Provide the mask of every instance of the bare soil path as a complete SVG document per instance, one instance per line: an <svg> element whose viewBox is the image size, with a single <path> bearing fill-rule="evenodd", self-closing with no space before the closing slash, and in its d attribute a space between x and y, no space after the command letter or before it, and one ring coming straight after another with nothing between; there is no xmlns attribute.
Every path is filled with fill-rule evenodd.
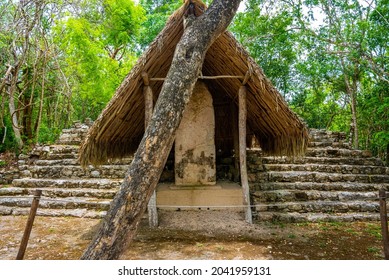
<svg viewBox="0 0 389 280"><path fill-rule="evenodd" d="M379 222L282 224L278 223L262 223L248 226L243 220L243 214L234 212L222 211L183 211L179 212L159 211L160 225L157 229L150 229L145 218L135 240L130 245L122 257L124 259L279 259L372 259L383 259ZM37 217L32 232L26 254L24 259L79 259L98 226L99 220L93 219L70 218ZM0 260L15 259L24 229L27 217L23 216L0 216Z"/></svg>

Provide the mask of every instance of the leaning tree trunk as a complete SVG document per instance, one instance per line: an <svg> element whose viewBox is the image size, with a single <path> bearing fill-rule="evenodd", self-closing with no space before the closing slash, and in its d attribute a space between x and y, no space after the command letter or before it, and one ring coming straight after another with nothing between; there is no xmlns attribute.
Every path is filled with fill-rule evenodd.
<svg viewBox="0 0 389 280"><path fill-rule="evenodd" d="M152 118L121 186L113 201L109 210L92 242L84 253L81 259L117 259L126 248L129 241L135 236L138 225L146 209L149 200L156 187L175 138L175 133L181 121L184 109L189 101L195 84L200 73L206 52L214 41L227 27L235 14L241 0L214 0L208 10L201 16L194 20L186 29L176 48L172 63L159 97Z"/></svg>

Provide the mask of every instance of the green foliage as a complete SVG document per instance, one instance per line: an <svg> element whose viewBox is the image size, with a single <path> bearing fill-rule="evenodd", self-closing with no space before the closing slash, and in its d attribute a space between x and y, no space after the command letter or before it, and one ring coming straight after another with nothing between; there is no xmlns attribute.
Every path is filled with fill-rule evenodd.
<svg viewBox="0 0 389 280"><path fill-rule="evenodd" d="M136 44L136 39L139 33L140 26L144 19L144 13L143 8L129 0L122 0L118 1L104 0L105 1L83 2L83 5L88 5L88 9L80 12L76 17L67 17L56 24L55 30L60 48L66 55L66 74L72 78L72 89L74 96L73 105L77 119L84 119L88 117L96 118L111 98L116 89L136 60L135 54L132 50Z"/></svg>
<svg viewBox="0 0 389 280"><path fill-rule="evenodd" d="M49 127L44 124L45 125L42 125L38 140L38 143L42 143L53 144L58 138L62 130L57 127Z"/></svg>
<svg viewBox="0 0 389 280"><path fill-rule="evenodd" d="M176 9L182 5L182 0L162 0L158 1L144 0L140 0L140 5L145 9L146 13L146 21L142 25L138 42L140 46L140 51L144 51L147 47L154 39L164 27L168 18Z"/></svg>
<svg viewBox="0 0 389 280"><path fill-rule="evenodd" d="M341 131L348 132L354 116L358 125L359 147L372 150L376 154L389 161L389 118L388 114L389 102L389 58L388 54L389 48L389 0L373 0L370 5L362 1L344 0L327 1L323 0L290 1L248 0L246 4L246 11L237 15L232 30L264 70L265 74L269 77L290 103L291 107L305 120L309 127ZM353 101L356 105L356 110L352 109Z"/></svg>
<svg viewBox="0 0 389 280"><path fill-rule="evenodd" d="M1 128L0 129L0 153L2 153L8 151L13 151L11 152L17 151L17 147L14 137L14 135L12 130L12 126L8 118L7 118L3 121L5 121L5 126ZM4 139L4 144L3 142Z"/></svg>
<svg viewBox="0 0 389 280"><path fill-rule="evenodd" d="M289 0L246 0L246 11L237 14L230 29L250 53L297 113L302 117L310 127L349 132L351 120L355 114L359 130L359 147L370 150L389 162L389 0L372 0L369 6L366 1L342 0ZM96 118L111 98L117 87L133 66L137 58L155 38L165 25L169 16L182 4L182 0L141 0L136 5L133 0L50 1L40 6L41 2L27 1L24 7L23 1L0 1L0 84L4 77L9 65L14 65L18 59L24 60L14 77L18 77L17 86L13 94L21 135L27 146L36 142L53 142L63 128L76 119ZM0 151L17 150L17 144L9 110L9 86L5 86L0 93L0 142L7 127L7 134L0 146ZM24 33L28 28L22 24L31 24L35 15L40 15L28 34ZM351 106L353 99L356 105L356 111L352 113ZM25 56L21 55L26 44Z"/></svg>
<svg viewBox="0 0 389 280"><path fill-rule="evenodd" d="M282 5L282 9L274 13L269 6L260 1L252 1L247 2L247 11L244 13L238 13L231 28L232 31L242 43L249 51L263 69L266 74L281 92L285 95L291 91L293 81L289 78L294 75L292 66L296 63L298 52L297 40L298 35L292 27L294 20L286 6Z"/></svg>

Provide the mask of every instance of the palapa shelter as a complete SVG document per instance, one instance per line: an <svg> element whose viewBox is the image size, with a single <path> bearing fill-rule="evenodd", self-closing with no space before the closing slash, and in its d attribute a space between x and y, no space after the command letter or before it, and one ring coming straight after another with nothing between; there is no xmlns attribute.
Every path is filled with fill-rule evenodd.
<svg viewBox="0 0 389 280"><path fill-rule="evenodd" d="M262 70L230 32L226 31L217 39L209 49L204 60L200 81L195 88L207 88L211 96L211 106L213 103L214 127L214 150L217 164L221 158L236 156L239 148L238 137L238 111L243 110L238 106L240 93L244 91L247 113L247 142L250 146L254 135L262 150L269 155L279 155L298 156L304 153L308 139L307 129L297 115L289 109L283 98L264 74ZM197 1L186 1L169 19L165 27L141 57L120 86L112 99L91 128L80 150L80 161L83 166L90 164L99 165L110 159L125 157L135 152L142 138L145 128L145 115L149 113L150 102L145 95L152 93L153 102L157 100L165 77L170 67L176 46L184 31L184 14L187 10L189 4L193 2L198 16L205 10L205 3ZM245 152L245 142L243 147L241 151ZM178 150L176 137L176 150ZM198 128L205 126L201 124Z"/></svg>

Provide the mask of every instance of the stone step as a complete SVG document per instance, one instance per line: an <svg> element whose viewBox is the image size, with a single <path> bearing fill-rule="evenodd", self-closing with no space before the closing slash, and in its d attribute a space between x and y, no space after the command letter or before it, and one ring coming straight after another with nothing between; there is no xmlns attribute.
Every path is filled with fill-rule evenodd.
<svg viewBox="0 0 389 280"><path fill-rule="evenodd" d="M60 197L64 198L69 197L88 197L102 199L113 199L119 188L115 189L61 189L51 188L47 188L42 190L42 194L46 197L51 197L53 198ZM33 194L35 190L29 189L29 194Z"/></svg>
<svg viewBox="0 0 389 280"><path fill-rule="evenodd" d="M339 148L348 149L350 148L349 143L343 142L335 142L328 140L324 140L326 141L315 142L317 141L311 141L308 143L308 147L314 148L323 147L328 147Z"/></svg>
<svg viewBox="0 0 389 280"><path fill-rule="evenodd" d="M303 157L299 158L285 157L263 157L261 161L265 164L318 164L341 165L353 165L376 166L384 166L384 163L378 158L345 158L323 157ZM252 161L253 160L258 160L258 158L253 157Z"/></svg>
<svg viewBox="0 0 389 280"><path fill-rule="evenodd" d="M74 158L70 158L66 159L55 159L35 160L32 165L43 166L64 165L75 165L79 166L79 160ZM126 158L122 159L110 160L107 165L128 165L132 162L132 158ZM23 165L24 161L19 161L19 167L23 169L28 166Z"/></svg>
<svg viewBox="0 0 389 280"><path fill-rule="evenodd" d="M104 165L97 167L90 166L84 169L80 166L58 165L51 166L30 166L29 170L32 178L103 178L120 179L124 178L127 171L129 167L128 165Z"/></svg>
<svg viewBox="0 0 389 280"><path fill-rule="evenodd" d="M311 213L336 213L359 212L379 212L379 201L359 200L354 200L352 201L312 201L290 202L268 202L270 203L262 202L254 202L255 208L257 212L288 212Z"/></svg>
<svg viewBox="0 0 389 280"><path fill-rule="evenodd" d="M58 145L81 145L82 141L83 138L80 137L76 135L73 136L72 135L70 139L58 139L55 143Z"/></svg>
<svg viewBox="0 0 389 280"><path fill-rule="evenodd" d="M61 135L57 141L56 140L56 144L61 145L80 145L81 143L85 137L89 128L86 125L84 128L80 128L76 129L75 128L69 129L65 129L63 130Z"/></svg>
<svg viewBox="0 0 389 280"><path fill-rule="evenodd" d="M27 189L15 187L10 186L8 187L1 187L0 190L0 197L3 196L8 196L21 195L25 195L29 194L29 193Z"/></svg>
<svg viewBox="0 0 389 280"><path fill-rule="evenodd" d="M32 166L36 165L41 166L63 165L80 165L78 159L76 158L66 158L64 159L46 159L40 160L42 159L35 160L29 164L27 164L28 162L24 160L19 160L18 162L20 171L21 170L25 170Z"/></svg>
<svg viewBox="0 0 389 280"><path fill-rule="evenodd" d="M83 197L103 199L112 199L118 190L119 188L111 189L107 189L77 188L43 188L42 191L42 195L46 197L56 198L59 197L65 198L70 197ZM36 188L24 188L10 187L8 188L4 188L0 189L0 196L8 196L29 195L34 195Z"/></svg>
<svg viewBox="0 0 389 280"><path fill-rule="evenodd" d="M324 140L333 139L333 141L345 141L347 135L343 132L336 132L318 129L311 129L309 132L309 137L311 141L314 140Z"/></svg>
<svg viewBox="0 0 389 280"><path fill-rule="evenodd" d="M38 207L37 216L41 216L64 217L69 217L92 218L101 218L106 215L106 211L93 210L84 208L76 209L46 209ZM31 208L21 207L12 207L4 206L0 205L0 215L28 215Z"/></svg>
<svg viewBox="0 0 389 280"><path fill-rule="evenodd" d="M346 201L361 200L368 201L366 200L374 201L378 199L378 192L364 192L342 191L326 191L304 190L274 190L270 191L258 191L253 194L254 199L256 203L269 202L287 202L310 201L315 201L319 200L326 201Z"/></svg>
<svg viewBox="0 0 389 280"><path fill-rule="evenodd" d="M306 152L305 156L310 157L343 157L364 158L370 158L373 156L372 155L370 151L358 150L342 149L338 148L308 148Z"/></svg>
<svg viewBox="0 0 389 280"><path fill-rule="evenodd" d="M78 160L78 152L76 153L48 153L40 156L39 158L43 160L56 160L67 159L71 159Z"/></svg>
<svg viewBox="0 0 389 280"><path fill-rule="evenodd" d="M20 188L27 188L44 189L48 188L67 189L67 188L72 189L76 188L85 189L90 188L103 190L104 189L117 189L120 185L123 179L61 179L54 179L42 178L38 179L30 178L24 178L18 179L13 181L13 186Z"/></svg>
<svg viewBox="0 0 389 280"><path fill-rule="evenodd" d="M265 182L267 183L255 184L250 185L257 191L282 190L296 190L303 191L307 190L322 191L341 191L364 192L376 192L377 194L380 189L384 188L389 191L389 184L375 183L346 182L322 182L320 183L314 182Z"/></svg>
<svg viewBox="0 0 389 280"><path fill-rule="evenodd" d="M267 176L267 180L270 182L315 182L319 183L330 182L349 182L372 183L389 183L389 176L385 175L381 175L351 174L346 174L317 172L299 171L289 171L283 172L273 171L269 171L263 176ZM263 178L261 174L257 174L258 178Z"/></svg>
<svg viewBox="0 0 389 280"><path fill-rule="evenodd" d="M357 165L359 166L351 165L334 165L312 164L263 164L264 171L301 171L324 172L329 173L352 174L378 174L385 175L383 174L389 175L389 168L382 166L367 166Z"/></svg>
<svg viewBox="0 0 389 280"><path fill-rule="evenodd" d="M7 170L3 169L0 169L0 185L6 185L11 184L13 180L18 178L20 177L19 170L18 168L14 166Z"/></svg>
<svg viewBox="0 0 389 280"><path fill-rule="evenodd" d="M39 159L69 159L67 158L73 159L77 159L78 157L79 145L62 145L54 144L56 145L44 146L36 146L28 155L24 155L24 154L19 155L19 159L24 161L28 163L34 160Z"/></svg>
<svg viewBox="0 0 389 280"><path fill-rule="evenodd" d="M46 197L56 198L57 197L82 197L99 198L112 199L115 195L119 188L119 187L112 189L93 189L89 188L85 189L73 188L46 188L42 189L42 195ZM34 188L24 188L11 187L7 188L0 188L0 197L9 196L33 195L36 189Z"/></svg>
<svg viewBox="0 0 389 280"><path fill-rule="evenodd" d="M260 212L253 218L258 221L287 222L303 223L304 222L342 222L365 221L379 221L380 217L378 213L364 212L358 212L336 213L304 213L292 212L288 213L274 212Z"/></svg>
<svg viewBox="0 0 389 280"><path fill-rule="evenodd" d="M56 198L44 197L42 196L39 203L39 208L48 209L90 209L102 211L106 211L110 207L111 200L104 199L88 198L82 197L60 198ZM32 197L27 198L26 196L14 196L12 197L0 197L0 205L4 206L13 207L31 207Z"/></svg>
<svg viewBox="0 0 389 280"><path fill-rule="evenodd" d="M37 151L43 154L51 153L58 154L64 154L73 153L77 154L79 150L80 146L78 145L60 145L57 144L53 145L40 147L36 149Z"/></svg>

